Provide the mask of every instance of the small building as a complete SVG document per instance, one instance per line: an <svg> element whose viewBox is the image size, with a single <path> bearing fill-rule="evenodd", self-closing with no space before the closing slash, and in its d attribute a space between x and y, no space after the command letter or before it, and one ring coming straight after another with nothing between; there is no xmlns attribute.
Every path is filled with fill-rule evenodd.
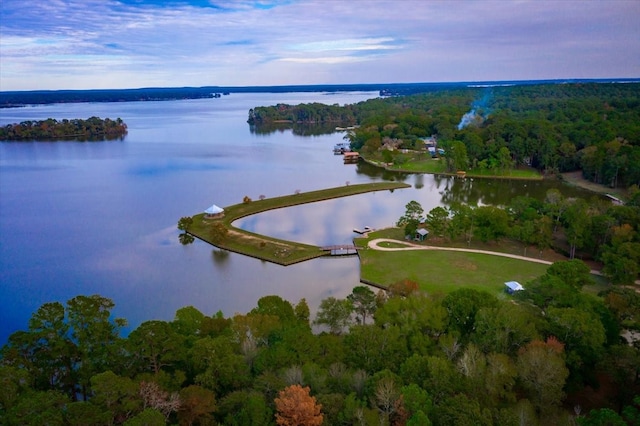
<svg viewBox="0 0 640 426"><path fill-rule="evenodd" d="M521 284L516 281L508 281L510 282L505 282L505 291L509 294L514 294L515 292L524 290L524 288Z"/></svg>
<svg viewBox="0 0 640 426"><path fill-rule="evenodd" d="M418 241L423 241L427 238L429 233L427 229L423 228L419 228L418 230L417 228L415 239Z"/></svg>
<svg viewBox="0 0 640 426"><path fill-rule="evenodd" d="M357 163L360 157L358 152L346 152L342 155L344 155L343 159L344 163L348 164L349 163Z"/></svg>
<svg viewBox="0 0 640 426"><path fill-rule="evenodd" d="M220 218L224 216L224 209L214 204L213 205L204 211L205 215L205 218L212 219Z"/></svg>

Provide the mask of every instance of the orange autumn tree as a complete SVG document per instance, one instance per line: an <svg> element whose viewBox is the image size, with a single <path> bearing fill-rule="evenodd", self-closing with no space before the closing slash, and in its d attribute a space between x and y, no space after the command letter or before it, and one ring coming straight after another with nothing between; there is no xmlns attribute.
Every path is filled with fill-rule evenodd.
<svg viewBox="0 0 640 426"><path fill-rule="evenodd" d="M303 387L297 384L288 387L279 392L278 396L274 401L277 409L276 418L277 424L283 426L320 426L323 422L323 415L321 412L322 405L316 403L316 398L309 395L310 387Z"/></svg>

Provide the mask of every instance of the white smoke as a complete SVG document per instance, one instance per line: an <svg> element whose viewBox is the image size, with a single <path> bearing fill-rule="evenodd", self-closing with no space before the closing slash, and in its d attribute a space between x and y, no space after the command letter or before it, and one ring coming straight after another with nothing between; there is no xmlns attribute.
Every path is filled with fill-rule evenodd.
<svg viewBox="0 0 640 426"><path fill-rule="evenodd" d="M459 131L460 130L472 123L481 120L482 118L477 114L475 109L473 109L463 115L460 122L457 127Z"/></svg>

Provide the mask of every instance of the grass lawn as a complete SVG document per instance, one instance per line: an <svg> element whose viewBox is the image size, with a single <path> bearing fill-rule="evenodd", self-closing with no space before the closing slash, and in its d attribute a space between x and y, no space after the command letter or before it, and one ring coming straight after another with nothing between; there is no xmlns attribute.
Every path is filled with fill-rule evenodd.
<svg viewBox="0 0 640 426"><path fill-rule="evenodd" d="M505 171L478 169L472 169L467 171L467 177L478 177L501 178L516 179L539 180L543 179L542 175L536 170L532 168L519 168Z"/></svg>
<svg viewBox="0 0 640 426"><path fill-rule="evenodd" d="M412 152L396 155L403 161L396 161L391 164L384 163L381 155L365 155L362 157L371 164L384 168L390 171L395 171L413 173L442 174L456 175L447 171L444 159L438 158L432 158L427 154L423 152ZM474 169L466 170L466 177L506 178L509 179L516 179L539 180L543 178L541 174L533 168L527 167L520 167L520 168L503 171L498 170Z"/></svg>
<svg viewBox="0 0 640 426"><path fill-rule="evenodd" d="M403 279L407 279L417 282L421 289L430 292L442 292L447 293L462 287L471 287L485 290L492 293L502 293L504 289L504 282L514 280L524 283L544 274L549 265L502 257L482 254L431 250L420 250L387 252L368 249L360 250L361 268L361 278L381 285L387 286Z"/></svg>

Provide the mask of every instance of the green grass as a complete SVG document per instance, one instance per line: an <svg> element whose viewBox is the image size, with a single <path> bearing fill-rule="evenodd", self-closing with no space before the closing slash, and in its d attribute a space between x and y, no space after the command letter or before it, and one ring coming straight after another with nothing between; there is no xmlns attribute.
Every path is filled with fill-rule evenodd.
<svg viewBox="0 0 640 426"><path fill-rule="evenodd" d="M325 255L326 253L316 246L278 239L245 231L232 226L233 222L240 218L270 210L326 200L334 198L349 196L373 191L390 190L409 187L410 185L396 182L375 183L352 185L271 198L233 205L224 208L225 214L223 218L217 219L206 219L203 213L193 216L193 223L188 230L191 235L220 248L283 265L289 265ZM220 223L227 231L226 237L216 239L212 234L212 228Z"/></svg>
<svg viewBox="0 0 640 426"><path fill-rule="evenodd" d="M456 173L447 172L445 160L438 158L431 158L428 154L421 152L416 152L412 153L398 154L403 161L390 164L384 163L380 154L369 154L361 156L368 162L376 166L384 168L390 171L395 171L411 173L443 174L448 175L456 175ZM475 169L466 170L466 177L499 178L516 179L539 180L543 178L541 174L535 169L527 167L520 167L520 168L503 171L499 170Z"/></svg>
<svg viewBox="0 0 640 426"><path fill-rule="evenodd" d="M536 170L532 168L519 168L504 171L480 169L472 169L468 171L466 175L469 177L484 177L497 178L520 179L526 179L530 180L543 179L542 175Z"/></svg>
<svg viewBox="0 0 640 426"><path fill-rule="evenodd" d="M504 282L514 280L525 283L544 274L549 265L490 255L471 253L429 250L386 252L369 249L360 250L361 268L361 279L387 286L404 279L408 279L417 282L421 289L430 292L442 292L447 293L462 287L472 287L499 294L504 288Z"/></svg>

